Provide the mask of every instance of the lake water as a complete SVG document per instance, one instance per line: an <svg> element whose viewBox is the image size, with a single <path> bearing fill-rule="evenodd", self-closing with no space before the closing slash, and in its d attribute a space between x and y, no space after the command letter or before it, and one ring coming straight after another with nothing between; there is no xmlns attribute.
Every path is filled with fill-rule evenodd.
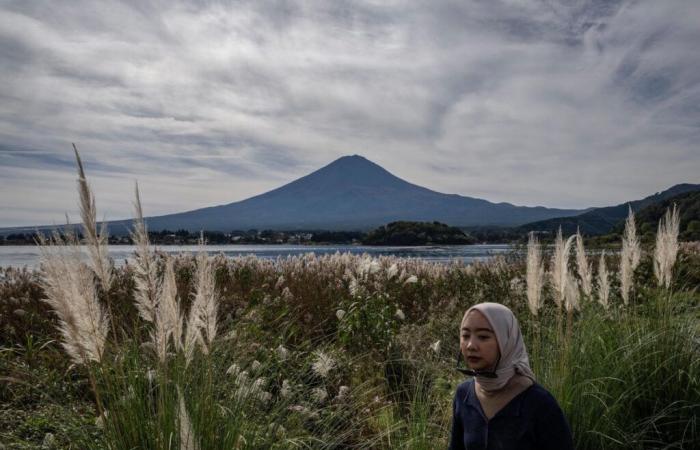
<svg viewBox="0 0 700 450"><path fill-rule="evenodd" d="M205 246L206 251L211 255L222 253L227 257L232 258L249 255L267 259L301 255L311 252L318 255L349 252L355 254L361 254L366 253L373 256L388 255L411 258L418 258L429 261L438 262L451 262L458 259L466 264L477 261L484 261L497 255L509 252L513 246L505 244L485 245L445 246L423 247L378 247L342 245L317 246L295 245L217 245ZM37 268L39 261L39 249L34 246L0 246L0 266L7 266ZM109 246L109 253L117 266L123 265L125 260L131 259L135 248L134 246ZM175 254L183 252L195 253L199 251L199 246L156 246L159 250Z"/></svg>

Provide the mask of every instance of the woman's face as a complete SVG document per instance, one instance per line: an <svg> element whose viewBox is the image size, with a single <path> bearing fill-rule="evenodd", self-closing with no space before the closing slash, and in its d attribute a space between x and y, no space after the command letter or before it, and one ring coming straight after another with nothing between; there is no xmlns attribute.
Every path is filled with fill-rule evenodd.
<svg viewBox="0 0 700 450"><path fill-rule="evenodd" d="M461 330L460 345L461 352L466 361L471 370L494 370L499 358L499 350L496 336L485 316L477 310L471 310L467 316Z"/></svg>

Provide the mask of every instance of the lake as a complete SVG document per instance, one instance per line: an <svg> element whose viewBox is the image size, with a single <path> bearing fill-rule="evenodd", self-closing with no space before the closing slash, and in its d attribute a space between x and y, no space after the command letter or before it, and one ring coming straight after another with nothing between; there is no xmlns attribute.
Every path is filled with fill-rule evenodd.
<svg viewBox="0 0 700 450"><path fill-rule="evenodd" d="M209 255L215 255L221 253L230 258L251 255L261 258L270 259L281 257L295 256L311 253L318 255L349 252L355 254L361 254L366 253L372 256L389 255L410 258L417 258L429 261L445 263L458 260L467 264L477 261L484 261L497 255L509 252L513 246L506 244L486 244L482 245L448 246L430 246L380 247L341 245L314 246L300 245L212 245L204 247ZM39 249L34 246L0 246L0 267L10 266L36 268L39 262ZM132 258L135 246L109 246L109 253L117 266L123 265L125 260ZM199 251L199 246L188 246L174 245L172 246L156 246L159 250L175 254L183 252L195 253Z"/></svg>

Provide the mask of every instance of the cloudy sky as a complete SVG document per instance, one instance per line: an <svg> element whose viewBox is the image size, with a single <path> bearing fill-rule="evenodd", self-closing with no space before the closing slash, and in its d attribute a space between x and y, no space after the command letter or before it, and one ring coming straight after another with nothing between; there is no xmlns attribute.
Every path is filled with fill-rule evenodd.
<svg viewBox="0 0 700 450"><path fill-rule="evenodd" d="M700 182L700 1L545 0L369 1L63 1L3 0L0 7L0 226L63 222L64 212L77 218L75 174L71 142L77 143L96 194L99 213L108 219L131 217L134 180L138 180L147 216L242 200L296 179L346 154L361 154L404 179L435 190L525 205L577 208L603 206L643 197L681 182Z"/></svg>

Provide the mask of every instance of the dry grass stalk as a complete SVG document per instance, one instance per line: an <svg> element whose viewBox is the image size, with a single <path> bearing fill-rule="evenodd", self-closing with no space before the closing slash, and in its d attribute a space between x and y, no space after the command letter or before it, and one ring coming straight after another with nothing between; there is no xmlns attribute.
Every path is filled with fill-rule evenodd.
<svg viewBox="0 0 700 450"><path fill-rule="evenodd" d="M144 221L138 186L136 183L135 190L135 204L134 202L135 213L134 228L131 233L131 237L136 247L133 268L134 266L134 278L136 287L135 298L136 306L140 316L146 321L154 323L156 316L156 310L158 306L158 297L160 289L160 283L158 279L157 266L153 253L150 248L149 240L146 225Z"/></svg>
<svg viewBox="0 0 700 450"><path fill-rule="evenodd" d="M178 386L177 390L178 396L178 413L180 436L180 450L199 450L199 446L197 443L195 434L192 425L181 390Z"/></svg>
<svg viewBox="0 0 700 450"><path fill-rule="evenodd" d="M51 240L41 236L39 249L41 253L42 285L46 294L45 300L55 311L59 319L59 329L63 338L62 345L73 362L77 364L84 364L90 361L101 361L109 328L108 316L98 300L93 271L81 261L81 254L79 244L74 234L67 232L65 240L55 231Z"/></svg>
<svg viewBox="0 0 700 450"><path fill-rule="evenodd" d="M629 295L633 285L633 275L636 268L639 264L641 257L641 246L638 238L636 235L636 230L634 214L629 206L629 210L625 225L620 256L620 281L621 295L626 306L629 302Z"/></svg>
<svg viewBox="0 0 700 450"><path fill-rule="evenodd" d="M567 274L567 279L565 289L565 295L564 297L566 310L570 312L580 309L579 292L577 280L575 278L572 274Z"/></svg>
<svg viewBox="0 0 700 450"><path fill-rule="evenodd" d="M680 225L680 215L674 203L672 211L669 208L659 223L654 254L654 272L658 281L659 286L670 287L672 276L672 269L676 260L679 247L678 241L678 237Z"/></svg>
<svg viewBox="0 0 700 450"><path fill-rule="evenodd" d="M605 251L603 250L600 257L598 269L598 301L604 308L607 311L609 307L610 283L605 260Z"/></svg>
<svg viewBox="0 0 700 450"><path fill-rule="evenodd" d="M584 293L588 297L590 297L592 293L592 271L587 259L583 242L583 239L578 228L575 236L576 240L576 258L578 273L581 283L581 287Z"/></svg>
<svg viewBox="0 0 700 450"><path fill-rule="evenodd" d="M198 343L202 345L202 351L207 354L217 332L218 299L215 290L213 267L206 252L202 249L197 256L197 269L195 279L195 297L189 313L185 341L185 351L187 362L191 361L195 349ZM204 244L203 238L200 238L200 246Z"/></svg>
<svg viewBox="0 0 700 450"><path fill-rule="evenodd" d="M112 282L112 263L108 256L106 222L103 221L99 233L97 230L96 209L94 196L87 182L83 166L76 146L73 144L75 154L79 173L78 185L80 200L80 210L83 228L92 267L100 282L103 290L108 291Z"/></svg>
<svg viewBox="0 0 700 450"><path fill-rule="evenodd" d="M555 248L552 256L551 271L551 278L555 293L554 298L557 307L561 308L565 299L568 280L568 262L572 243L575 236L571 236L565 241L563 240L561 226L555 239Z"/></svg>
<svg viewBox="0 0 700 450"><path fill-rule="evenodd" d="M527 294L528 306L532 315L537 316L541 305L541 293L544 282L544 264L542 258L542 252L541 247L537 239L531 231L529 238L527 249L526 270Z"/></svg>

